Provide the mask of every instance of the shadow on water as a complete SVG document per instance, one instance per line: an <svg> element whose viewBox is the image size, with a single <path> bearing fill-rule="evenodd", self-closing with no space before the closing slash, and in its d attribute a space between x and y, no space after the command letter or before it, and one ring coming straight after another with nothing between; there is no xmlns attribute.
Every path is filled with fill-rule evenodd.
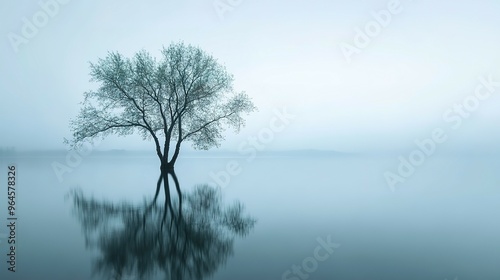
<svg viewBox="0 0 500 280"><path fill-rule="evenodd" d="M145 201L140 206L127 202L114 203L107 201L99 201L93 198L84 196L81 191L71 192L75 215L81 224L87 248L99 250L99 255L93 261L93 276L100 275L108 279L148 279L152 278L175 279L203 279L212 275L224 264L233 252L233 241L236 236L245 237L253 227L256 221L252 218L243 214L243 205L237 201L231 205L224 205L220 191L207 185L199 185L189 194L180 194L182 199L171 200L167 195L163 205L156 204L157 194L152 202ZM174 181L178 188L178 180Z"/></svg>

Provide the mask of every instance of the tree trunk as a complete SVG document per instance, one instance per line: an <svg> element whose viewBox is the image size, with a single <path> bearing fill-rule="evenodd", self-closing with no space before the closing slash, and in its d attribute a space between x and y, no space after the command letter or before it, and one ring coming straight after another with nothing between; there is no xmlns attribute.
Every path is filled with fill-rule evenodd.
<svg viewBox="0 0 500 280"><path fill-rule="evenodd" d="M170 174L173 179L176 189L178 195L179 203L179 215L181 215L182 207L182 195L179 182L174 170L173 165L174 164L169 163L165 164L162 164L161 169L161 173L157 182L157 187L153 201L151 207L156 203L159 193L162 181L163 181L164 190L165 196L165 206L169 208L171 212L173 217L175 216L172 205L171 197L170 192L170 186L168 178Z"/></svg>
<svg viewBox="0 0 500 280"><path fill-rule="evenodd" d="M172 166L172 171L173 169L173 167L178 157L179 156L181 143L179 141L176 145L174 153L171 160L170 160L169 164L173 165Z"/></svg>

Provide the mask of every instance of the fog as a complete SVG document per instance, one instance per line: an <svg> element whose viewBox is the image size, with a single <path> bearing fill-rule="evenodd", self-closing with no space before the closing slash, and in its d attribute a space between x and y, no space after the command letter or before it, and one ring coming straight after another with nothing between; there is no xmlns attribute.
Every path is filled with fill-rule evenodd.
<svg viewBox="0 0 500 280"><path fill-rule="evenodd" d="M500 226L494 220L499 212L500 66L500 1L427 1L423 0L301 1L190 0L106 1L45 0L37 1L1 1L0 60L0 185L8 196L1 196L0 251L6 261L0 271L0 279L95 279L164 279L163 274L175 279L301 279L445 279L499 279ZM71 138L70 121L78 115L85 93L101 86L90 80L90 65L116 51L129 58L143 49L159 60L162 48L178 42L194 45L217 59L234 77L234 91L247 93L258 110L245 117L246 125L237 133L231 129L222 132L224 138L218 150L196 152L184 141L180 154L162 148L136 134L124 137L110 136L71 152L62 140ZM188 102L185 94L179 119L169 122L190 129L206 129L196 140L207 145L219 135L200 124L198 118L217 116L206 105L219 103L199 95ZM80 138L117 126L125 132L137 120L110 119L88 109ZM148 126L144 112L160 100L152 94L130 117L141 117L150 133L160 126ZM223 108L227 120L235 110L252 111L241 97ZM197 93L211 87L204 77ZM194 104L202 109L181 111ZM4 227L15 221L16 229ZM17 248L6 242L18 240ZM229 124L239 125L239 118Z"/></svg>
<svg viewBox="0 0 500 280"><path fill-rule="evenodd" d="M162 47L180 41L199 46L219 60L235 78L235 89L251 96L259 110L247 117L247 125L238 135L229 130L221 149L236 150L249 136L256 135L267 126L275 111L285 109L297 117L267 145L265 149L314 149L348 151L391 151L411 148L415 139L428 138L434 128L443 127L451 137L443 149L453 151L497 151L500 96L500 87L494 82L500 80L498 48L500 41L498 10L500 5L497 1L355 1L232 1L230 5L223 1L152 1L144 3L113 1L100 2L62 1L48 14L38 2L21 3L4 2L0 4L2 22L0 32L4 37L0 44L2 54L0 91L1 147L13 147L20 150L65 149L62 138L71 136L68 125L70 119L76 116L84 92L98 86L89 81L89 62L95 62L113 50L129 56L143 49L158 57ZM457 104L463 104L481 83L480 78L493 80L491 95L472 106L459 129L451 128L457 121L449 121L457 112L445 119L443 115ZM104 141L101 149L151 149L152 145L136 136Z"/></svg>

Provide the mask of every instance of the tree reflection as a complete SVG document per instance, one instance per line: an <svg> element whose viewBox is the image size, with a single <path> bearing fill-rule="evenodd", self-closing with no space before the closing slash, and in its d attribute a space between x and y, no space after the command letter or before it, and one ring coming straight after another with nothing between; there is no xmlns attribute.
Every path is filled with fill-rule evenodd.
<svg viewBox="0 0 500 280"><path fill-rule="evenodd" d="M255 219L243 215L243 205L237 202L229 206L223 206L221 192L205 184L197 187L190 193L182 195L182 206L177 199L171 202L167 198L163 206L146 202L138 206L128 202L114 203L86 197L79 191L72 192L75 213L82 226L86 242L87 248L97 248L100 252L93 264L93 274L105 276L109 279L145 279L161 277L165 279L203 279L214 274L233 252L233 241L235 236L244 237L254 227Z"/></svg>

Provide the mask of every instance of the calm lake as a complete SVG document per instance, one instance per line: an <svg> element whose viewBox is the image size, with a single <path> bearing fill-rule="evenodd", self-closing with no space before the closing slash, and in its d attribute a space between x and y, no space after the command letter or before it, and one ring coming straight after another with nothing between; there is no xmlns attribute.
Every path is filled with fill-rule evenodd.
<svg viewBox="0 0 500 280"><path fill-rule="evenodd" d="M365 280L418 279L432 280L457 279L500 279L500 159L492 156L436 155L430 158L393 192L386 183L384 171L396 172L399 162L397 156L270 154L250 160L230 154L189 154L179 159L175 170L184 196L180 218L174 183L170 185L174 205L171 216L164 206L165 196L162 188L155 207L147 209L154 196L159 173L159 161L150 153L93 152L71 166L66 165L66 152L49 153L22 153L1 156L1 244L2 261L0 279L142 279L180 279L316 279ZM7 167L14 163L17 170L16 273L8 272L7 215ZM239 215L257 221L247 226L245 234L238 234L234 228L246 226L238 219ZM72 171L57 175L53 163L65 165ZM223 188L211 189L207 185L215 186L213 176L225 184Z"/></svg>

